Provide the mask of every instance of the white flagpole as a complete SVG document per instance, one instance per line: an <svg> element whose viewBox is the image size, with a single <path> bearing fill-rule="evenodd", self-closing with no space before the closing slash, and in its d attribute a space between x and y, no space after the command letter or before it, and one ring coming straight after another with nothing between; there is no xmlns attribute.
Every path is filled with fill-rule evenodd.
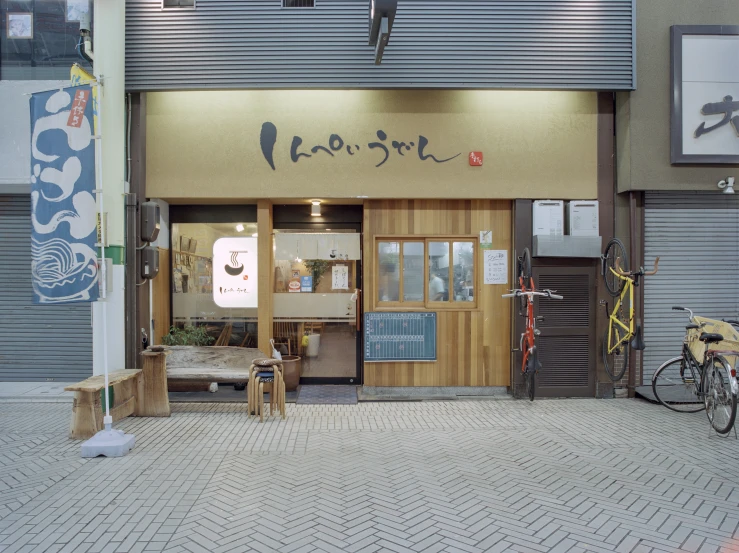
<svg viewBox="0 0 739 553"><path fill-rule="evenodd" d="M108 351L107 316L107 263L105 255L106 233L106 227L104 219L104 204L102 160L102 147L101 142L102 120L101 111L103 90L98 79L95 86L97 93L97 130L94 125L95 115L93 109L93 127L95 134L96 166L96 191L99 201L99 213L101 233L101 251L102 263L100 272L102 297L103 357L105 401L106 413L104 419L105 430L110 430L112 425L112 419L110 415ZM95 103L93 99L93 108Z"/></svg>

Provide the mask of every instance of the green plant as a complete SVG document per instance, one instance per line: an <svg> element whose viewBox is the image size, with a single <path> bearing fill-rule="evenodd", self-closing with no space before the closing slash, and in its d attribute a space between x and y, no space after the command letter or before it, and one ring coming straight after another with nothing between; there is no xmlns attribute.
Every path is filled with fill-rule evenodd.
<svg viewBox="0 0 739 553"><path fill-rule="evenodd" d="M184 345L201 346L207 346L212 344L216 340L208 335L205 326L184 325L183 329L175 326L170 327L169 333L162 337L162 344L169 346L180 346Z"/></svg>
<svg viewBox="0 0 739 553"><path fill-rule="evenodd" d="M304 263L307 269L311 272L313 279L313 290L316 290L321 279L323 275L327 270L331 262L324 260L306 260Z"/></svg>

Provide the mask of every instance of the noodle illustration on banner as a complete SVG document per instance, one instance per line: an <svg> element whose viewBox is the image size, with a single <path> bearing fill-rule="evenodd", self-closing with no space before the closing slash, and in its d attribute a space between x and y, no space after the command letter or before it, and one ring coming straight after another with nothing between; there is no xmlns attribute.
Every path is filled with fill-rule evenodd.
<svg viewBox="0 0 739 553"><path fill-rule="evenodd" d="M95 151L93 135L93 116L92 87L88 85L33 94L30 100L31 128L32 272L34 303L63 303L93 301L98 299L97 216L95 195Z"/></svg>

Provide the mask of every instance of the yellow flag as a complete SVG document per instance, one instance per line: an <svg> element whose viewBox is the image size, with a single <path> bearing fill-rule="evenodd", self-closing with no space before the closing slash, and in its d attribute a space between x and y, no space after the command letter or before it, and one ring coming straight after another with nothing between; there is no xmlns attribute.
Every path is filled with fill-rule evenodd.
<svg viewBox="0 0 739 553"><path fill-rule="evenodd" d="M95 83L95 77L83 69L79 64L75 63L71 68L70 75L72 86L79 86L87 84ZM93 86L92 88L94 127L94 134L98 135L98 108L97 87Z"/></svg>

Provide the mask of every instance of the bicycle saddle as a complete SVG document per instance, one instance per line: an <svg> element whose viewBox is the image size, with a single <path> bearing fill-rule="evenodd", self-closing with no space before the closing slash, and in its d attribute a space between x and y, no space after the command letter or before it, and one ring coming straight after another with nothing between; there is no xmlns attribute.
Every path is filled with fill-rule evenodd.
<svg viewBox="0 0 739 553"><path fill-rule="evenodd" d="M641 325L638 324L637 326L635 335L630 344L633 349L637 351L643 351L646 347L643 337L643 333Z"/></svg>
<svg viewBox="0 0 739 553"><path fill-rule="evenodd" d="M700 335L699 340L705 343L715 343L723 341L724 339L723 335L716 333L705 333L705 332Z"/></svg>

